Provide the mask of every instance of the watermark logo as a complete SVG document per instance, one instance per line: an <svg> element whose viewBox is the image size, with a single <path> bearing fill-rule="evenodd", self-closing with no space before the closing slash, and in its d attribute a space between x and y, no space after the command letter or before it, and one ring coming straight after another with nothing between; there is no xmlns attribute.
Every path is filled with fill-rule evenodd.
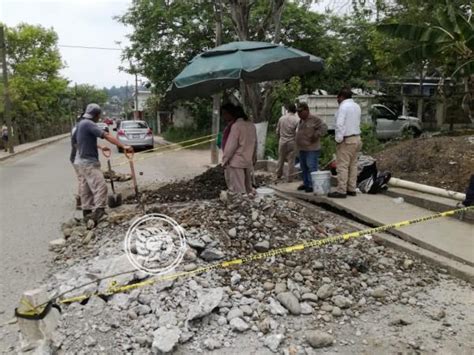
<svg viewBox="0 0 474 355"><path fill-rule="evenodd" d="M174 220L166 215L158 214L149 214L140 218L132 224L127 232L124 242L124 246L126 254L131 264L138 269L149 274L158 275L168 273L181 263L186 251L186 242L184 229Z"/></svg>

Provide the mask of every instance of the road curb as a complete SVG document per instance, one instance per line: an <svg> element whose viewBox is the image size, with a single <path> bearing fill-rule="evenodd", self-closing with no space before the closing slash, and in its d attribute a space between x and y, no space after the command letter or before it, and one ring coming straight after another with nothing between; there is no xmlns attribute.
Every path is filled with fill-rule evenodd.
<svg viewBox="0 0 474 355"><path fill-rule="evenodd" d="M373 236L375 241L381 244L405 253L409 254L435 266L445 269L447 273L458 278L468 282L474 285L474 267L465 263L463 263L430 250L421 247L417 245L394 236L387 233L374 233ZM283 192L277 191L277 195L285 199L292 201L308 208L308 209L315 208L315 206L308 202L295 197ZM363 229L368 226L351 220L349 220L344 223L356 229Z"/></svg>
<svg viewBox="0 0 474 355"><path fill-rule="evenodd" d="M1 157L0 158L0 162L15 157L24 153L26 153L36 149L42 147L46 146L50 144L55 143L70 136L70 133L67 133L60 135L53 138L51 136L51 140L46 141L20 151Z"/></svg>

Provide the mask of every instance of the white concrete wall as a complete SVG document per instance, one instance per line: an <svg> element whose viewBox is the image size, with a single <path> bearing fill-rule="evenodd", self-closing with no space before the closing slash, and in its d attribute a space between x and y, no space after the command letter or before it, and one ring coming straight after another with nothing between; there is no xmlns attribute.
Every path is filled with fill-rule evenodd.
<svg viewBox="0 0 474 355"><path fill-rule="evenodd" d="M310 109L310 112L320 117L328 126L329 130L335 130L335 114L338 108L337 97L336 95L302 95L298 97L298 101L302 101L307 103ZM372 96L364 96L358 95L353 97L356 102L361 106L362 114L361 121L371 123L370 108L373 98Z"/></svg>
<svg viewBox="0 0 474 355"><path fill-rule="evenodd" d="M173 126L178 128L191 127L195 127L195 123L194 118L191 114L186 108L182 107L179 107L173 110Z"/></svg>

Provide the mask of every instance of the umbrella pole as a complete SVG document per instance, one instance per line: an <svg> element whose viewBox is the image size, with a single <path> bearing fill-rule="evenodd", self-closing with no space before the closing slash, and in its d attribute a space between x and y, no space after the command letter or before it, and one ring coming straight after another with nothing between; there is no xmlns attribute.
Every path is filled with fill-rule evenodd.
<svg viewBox="0 0 474 355"><path fill-rule="evenodd" d="M213 96L213 100L212 121L212 133L216 138L220 130L219 129L220 113L221 97L220 93ZM211 164L218 164L219 160L219 149L217 145L214 139L211 143Z"/></svg>
<svg viewBox="0 0 474 355"><path fill-rule="evenodd" d="M219 132L220 113L221 97L220 94L214 94L213 97L212 125L212 133L216 139ZM215 43L216 47L222 44L222 7L221 0L214 1L214 7L216 27L215 29L216 33ZM217 146L216 141L211 141L211 164L218 164L219 160L219 149Z"/></svg>

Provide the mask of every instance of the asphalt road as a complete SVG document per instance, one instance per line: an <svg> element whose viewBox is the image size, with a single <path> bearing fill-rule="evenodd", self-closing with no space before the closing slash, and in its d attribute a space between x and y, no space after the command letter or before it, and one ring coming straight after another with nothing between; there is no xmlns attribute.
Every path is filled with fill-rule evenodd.
<svg viewBox="0 0 474 355"><path fill-rule="evenodd" d="M69 139L61 141L0 163L0 342L0 352L13 352L12 346L17 342L17 330L15 326L1 326L5 322L12 319L14 310L22 293L26 290L39 287L47 272L48 250L48 242L61 237L60 224L72 217L75 212L75 202L73 196L77 186L74 172L68 160L70 147ZM147 184L194 175L204 170L210 159L209 150L183 150L164 154L143 153L146 159L136 162L137 178L140 186ZM129 172L129 166L125 164L115 169L121 172ZM120 156L114 146L112 159ZM121 189L131 187L129 182L121 185Z"/></svg>
<svg viewBox="0 0 474 355"><path fill-rule="evenodd" d="M0 280L0 324L12 318L14 309L23 291L38 287L45 274L48 255L48 242L60 237L60 222L72 216L74 212L73 195L75 186L74 179L74 173L68 159L69 141L65 139L57 143L11 159L0 165L0 261L1 265ZM4 341L9 341L13 338L4 333L5 327L0 333L0 343L6 351Z"/></svg>

